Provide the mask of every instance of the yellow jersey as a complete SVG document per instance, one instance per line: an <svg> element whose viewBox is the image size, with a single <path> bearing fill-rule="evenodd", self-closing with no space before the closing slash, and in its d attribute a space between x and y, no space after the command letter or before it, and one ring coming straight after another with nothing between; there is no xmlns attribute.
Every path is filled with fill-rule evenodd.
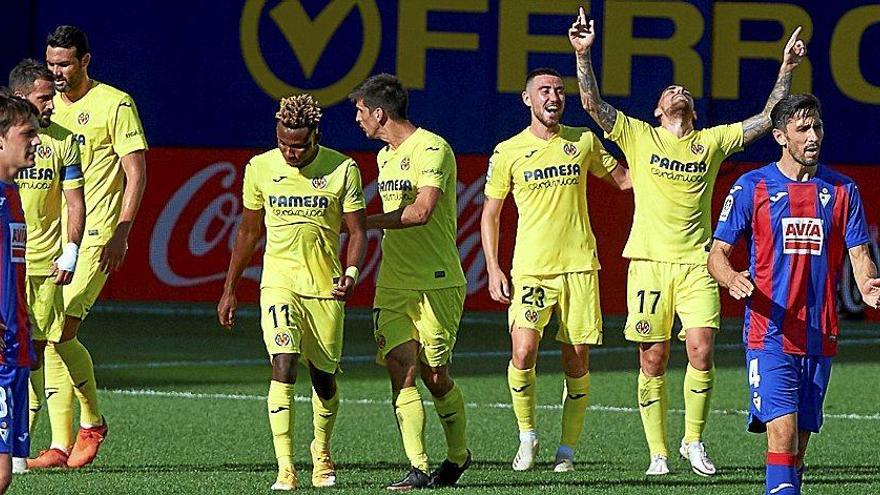
<svg viewBox="0 0 880 495"><path fill-rule="evenodd" d="M62 253L62 218L63 190L83 188L83 178L78 147L71 132L53 122L48 127L40 130L39 135L41 142L37 149L35 167L20 170L15 179L19 187L27 228L27 237L26 262L28 275L45 276L50 275L53 263Z"/></svg>
<svg viewBox="0 0 880 495"><path fill-rule="evenodd" d="M418 189L422 187L434 187L443 191L426 225L399 229L385 229L381 243L382 259L377 279L377 286L388 288L426 290L466 285L457 245L457 168L454 154L451 148L443 138L426 130L419 128L394 150L388 145L377 154L378 171L377 186L384 212L392 212L414 203Z"/></svg>
<svg viewBox="0 0 880 495"><path fill-rule="evenodd" d="M253 210L263 210L266 229L266 242L260 288L284 288L306 297L331 298L331 292L341 272L339 257L339 238L343 214L365 209L360 171L352 159L334 150L321 146L314 160L302 169L287 164L278 148L253 157L245 168L243 191L243 207Z"/></svg>
<svg viewBox="0 0 880 495"><path fill-rule="evenodd" d="M132 152L148 149L144 132L134 101L128 94L103 83L93 81L90 89L80 100L69 104L64 101L60 93L55 96L52 120L74 133L81 155L86 211L85 231L82 243L83 247L106 244L115 230L121 210L125 177L120 158Z"/></svg>
<svg viewBox="0 0 880 495"><path fill-rule="evenodd" d="M587 172L601 178L614 170L618 163L604 148L596 136L587 129L561 126L560 132L547 141L537 137L527 128L513 137L498 144L489 160L485 189L485 197L502 200L512 190L518 213L517 231L512 266L512 275L549 275L596 270L600 268L595 238L591 228L587 203Z"/></svg>
<svg viewBox="0 0 880 495"><path fill-rule="evenodd" d="M623 253L625 258L689 264L706 264L711 238L711 202L714 185L722 162L731 154L741 150L743 145L743 129L740 123L695 130L682 138L677 137L662 127L656 127L618 112L614 128L605 136L617 143L626 156L633 186L635 207L631 231Z"/></svg>

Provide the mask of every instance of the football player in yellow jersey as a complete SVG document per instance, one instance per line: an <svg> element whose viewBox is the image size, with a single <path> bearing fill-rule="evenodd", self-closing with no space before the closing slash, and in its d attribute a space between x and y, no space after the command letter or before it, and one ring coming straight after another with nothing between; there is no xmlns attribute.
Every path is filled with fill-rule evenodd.
<svg viewBox="0 0 880 495"><path fill-rule="evenodd" d="M313 463L312 486L327 487L335 485L336 473L330 454L330 441L339 406L336 378L341 358L345 301L352 295L366 251L364 200L359 168L351 158L319 145L322 110L310 95L303 94L282 99L276 117L277 148L256 156L246 165L243 189L243 211L218 311L219 322L228 329L234 325L237 305L236 289L266 226L266 243L260 289L261 325L265 344L271 359L272 373L267 402L269 419L279 471L272 490L294 490L298 482L293 464L294 394L298 361L308 367L313 389L312 399L314 439L309 446ZM340 232L343 222L348 232L347 268L342 272L339 260Z"/></svg>
<svg viewBox="0 0 880 495"><path fill-rule="evenodd" d="M381 73L362 82L349 96L357 109L356 120L369 138L381 140L388 144L377 155L379 170L377 182L384 213L368 216L367 227L383 230L382 251L374 305L374 335L378 348L377 362L385 365L390 377L395 414L411 469L402 479L387 486L389 490L407 490L415 488L453 486L469 466L472 459L466 443L466 421L463 394L450 375L450 366L466 293L466 280L461 266L457 242L457 170L453 151L443 138L411 123L407 116L408 96L397 77ZM447 459L428 476L428 459L424 443L425 413L415 379L419 375L431 394L447 440Z"/></svg>
<svg viewBox="0 0 880 495"><path fill-rule="evenodd" d="M52 431L51 448L29 462L30 467L64 466L78 468L91 463L107 434L107 425L99 407L92 357L77 337L80 325L99 294L109 274L119 268L125 258L128 236L142 199L145 185L145 151L147 146L137 110L131 97L119 90L91 79L87 73L91 58L88 41L84 33L74 26L60 26L47 38L46 61L55 78L54 121L75 134L82 162L86 211L85 229L73 281L62 290L65 305L63 328L57 343L50 344L46 352L45 368L47 403ZM72 391L80 403L80 427L73 445L70 428L73 418Z"/></svg>
<svg viewBox="0 0 880 495"><path fill-rule="evenodd" d="M517 135L497 145L489 162L481 224L482 241L486 262L490 295L496 301L509 305L508 318L513 353L508 367L508 381L521 442L512 464L514 471L530 469L535 464L538 447L535 413L536 407L536 365L539 343L553 312L557 314L559 327L555 338L561 344L564 381L562 435L555 457L554 472L574 471L574 451L583 428L590 387L588 359L589 345L601 345L603 332L598 283L599 262L587 207L587 173L592 174L621 189L629 188L628 172L603 147L596 136L587 129L564 126L560 123L565 107L565 93L561 75L553 69L535 69L528 75L522 97L531 115L530 125ZM501 268L498 256L499 221L505 197L512 190L517 207L518 225L510 284Z"/></svg>
<svg viewBox="0 0 880 495"><path fill-rule="evenodd" d="M670 85L661 92L654 114L660 125L656 127L623 114L601 99L590 59L590 49L596 37L594 25L582 9L569 31L569 38L576 53L580 93L584 108L605 132L606 137L617 143L626 155L632 177L635 205L633 224L623 256L630 259L627 294L628 317L625 332L626 338L639 344L640 371L638 379L638 402L651 458L647 475L668 474L666 438L667 393L665 379L674 315L680 316L683 328L677 337L685 342L689 364L684 379L685 432L678 452L689 461L694 472L704 476L714 475L716 469L706 452L702 437L708 415L711 392L714 386L714 333L720 325L720 307L717 283L709 275L706 265L711 238L711 196L720 165L725 158L767 133L771 127L770 113L774 105L790 92L793 71L805 56L805 43L798 39L799 27L791 36L784 48L779 76L762 112L739 123L700 129L694 127L697 118L691 93L681 85Z"/></svg>
<svg viewBox="0 0 880 495"><path fill-rule="evenodd" d="M83 194L83 181L78 148L72 133L51 121L53 109L54 77L45 65L31 59L24 59L9 74L9 88L15 95L26 99L35 106L40 114L40 145L37 149L36 167L19 171L17 178L27 225L28 240L26 254L27 276L26 280L28 304L32 319L32 337L37 358L37 368L31 371L29 431L33 431L36 418L44 400L43 352L48 341L57 342L62 330L64 304L60 286L69 284L72 279L84 227L85 209ZM62 203L66 204L66 243L62 243ZM26 468L25 459L15 458L13 467L15 472L23 472Z"/></svg>

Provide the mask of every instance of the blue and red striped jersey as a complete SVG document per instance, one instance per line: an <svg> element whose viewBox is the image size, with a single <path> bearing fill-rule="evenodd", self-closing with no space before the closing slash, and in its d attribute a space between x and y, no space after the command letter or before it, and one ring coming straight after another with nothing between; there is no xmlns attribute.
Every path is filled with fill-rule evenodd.
<svg viewBox="0 0 880 495"><path fill-rule="evenodd" d="M750 262L749 270L755 289L746 306L743 339L748 349L774 350L796 355L831 356L836 355L839 330L836 309L836 287L845 250L870 242L859 189L853 180L820 164L814 177L810 181L798 182L783 175L775 162L743 175L734 185L725 200L714 235L716 239L734 245L741 236L746 238Z"/></svg>
<svg viewBox="0 0 880 495"><path fill-rule="evenodd" d="M25 279L26 224L17 185L0 181L0 321L6 328L2 333L3 347L0 351L0 364L17 367L30 367L35 360L26 300Z"/></svg>

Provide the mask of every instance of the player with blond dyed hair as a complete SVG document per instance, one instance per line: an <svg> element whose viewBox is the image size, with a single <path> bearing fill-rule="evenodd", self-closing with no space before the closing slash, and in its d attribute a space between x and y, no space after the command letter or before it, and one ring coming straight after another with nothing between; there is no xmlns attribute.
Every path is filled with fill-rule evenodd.
<svg viewBox="0 0 880 495"><path fill-rule="evenodd" d="M261 325L264 341L272 362L272 375L267 402L269 419L278 466L278 475L272 490L294 490L299 482L293 464L294 390L298 361L307 366L311 378L314 439L309 446L313 463L312 486L328 487L336 484L336 471L330 455L330 441L339 406L336 376L340 364L343 338L344 304L352 295L366 251L364 200L359 168L352 159L338 152L319 145L322 110L308 93L282 99L276 117L277 148L253 157L245 167L243 193L244 207L218 311L220 325L232 328L238 303L235 293L242 275L262 235L263 223L267 234L260 290ZM343 273L339 260L340 234L343 221L348 232L347 267Z"/></svg>

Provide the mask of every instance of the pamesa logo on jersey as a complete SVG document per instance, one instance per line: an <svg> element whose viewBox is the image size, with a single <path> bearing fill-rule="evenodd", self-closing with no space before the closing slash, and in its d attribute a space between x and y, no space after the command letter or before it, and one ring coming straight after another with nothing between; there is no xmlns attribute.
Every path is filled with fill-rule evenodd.
<svg viewBox="0 0 880 495"><path fill-rule="evenodd" d="M53 153L53 149L49 146L44 145L40 145L37 149L37 156L41 159L50 159Z"/></svg>

